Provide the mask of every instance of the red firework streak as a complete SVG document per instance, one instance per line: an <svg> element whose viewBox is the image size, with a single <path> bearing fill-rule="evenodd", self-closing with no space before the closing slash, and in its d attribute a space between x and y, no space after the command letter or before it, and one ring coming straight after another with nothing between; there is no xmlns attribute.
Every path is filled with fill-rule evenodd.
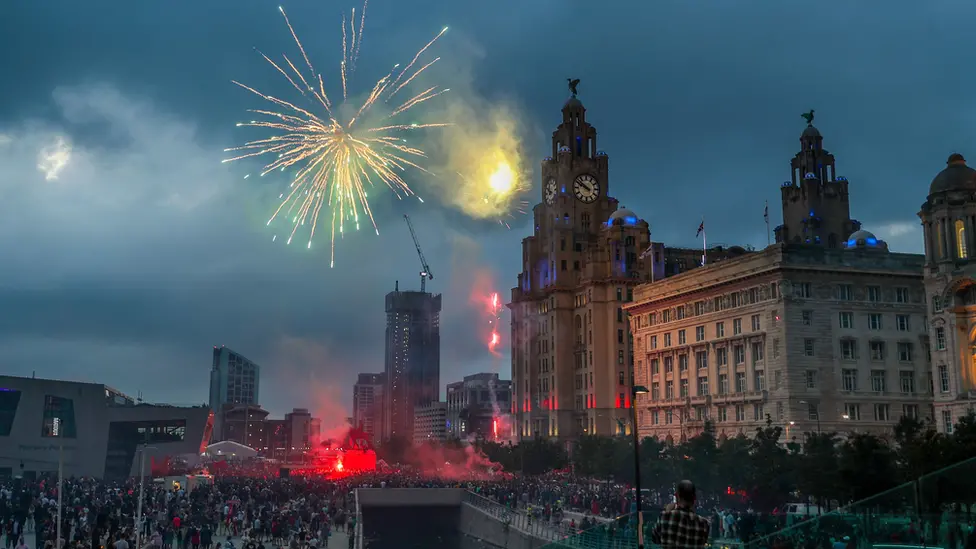
<svg viewBox="0 0 976 549"><path fill-rule="evenodd" d="M494 355L498 356L497 348L500 343L500 335L498 331L498 326L500 323L500 316L501 306L499 301L499 297L497 292L490 294L489 303L489 308L491 331L488 346L489 351Z"/></svg>

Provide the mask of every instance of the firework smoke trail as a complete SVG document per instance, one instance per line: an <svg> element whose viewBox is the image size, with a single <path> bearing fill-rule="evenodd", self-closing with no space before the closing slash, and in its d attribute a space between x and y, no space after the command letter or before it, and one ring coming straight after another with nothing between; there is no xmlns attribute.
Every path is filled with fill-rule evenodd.
<svg viewBox="0 0 976 549"><path fill-rule="evenodd" d="M493 292L489 297L488 302L488 313L490 317L489 323L491 327L488 345L488 349L495 359L494 368L497 374L500 370L500 363L501 355L498 351L498 347L501 342L501 337L499 331L501 310L502 306L497 292ZM500 407L498 403L496 391L495 378L490 378L489 388L493 413L493 430L497 431L497 422L502 417Z"/></svg>
<svg viewBox="0 0 976 549"><path fill-rule="evenodd" d="M397 117L450 90L434 86L405 100L383 117L370 112L378 104L387 103L412 80L438 61L439 57L412 71L419 58L449 29L444 28L414 56L402 70L398 64L374 84L367 98L355 109L356 115L346 121L341 118L325 90L325 77L316 69L283 8L278 8L302 58L296 65L286 54L277 62L258 50L259 55L285 78L310 106L304 107L238 82L233 83L271 103L271 108L249 110L262 118L237 125L273 131L273 136L248 142L241 146L224 150L238 155L222 161L227 162L272 154L273 160L262 168L261 177L273 171L293 168L295 172L288 191L278 196L282 202L268 221L268 226L279 217L287 218L293 224L286 242L291 243L299 229L306 225L310 226L307 247L311 248L321 214L327 210L330 220L330 268L335 265L335 238L343 235L346 222L359 229L361 216L366 217L378 235L378 227L368 200L368 189L382 182L400 199L416 195L401 175L411 168L432 175L422 164L427 155L422 149L407 145L402 133L445 126L449 123L398 123ZM339 72L343 103L348 99L364 33L367 3L363 3L357 26L355 9L348 22L342 17L341 37L342 57Z"/></svg>

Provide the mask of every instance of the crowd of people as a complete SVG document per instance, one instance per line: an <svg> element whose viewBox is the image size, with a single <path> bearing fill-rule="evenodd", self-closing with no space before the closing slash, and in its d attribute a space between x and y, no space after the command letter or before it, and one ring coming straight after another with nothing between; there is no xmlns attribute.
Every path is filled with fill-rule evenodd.
<svg viewBox="0 0 976 549"><path fill-rule="evenodd" d="M562 473L532 477L458 478L450 479L401 470L331 479L305 477L282 479L266 475L219 476L213 484L203 483L190 489L147 481L140 508L138 482L108 483L90 479L65 479L63 483L61 522L62 545L58 548L58 499L56 478L44 477L35 480L15 479L0 484L0 524L6 549L286 549L355 548L357 520L354 492L357 487L461 487L503 507L549 524L568 545L614 548L633 545L637 536L634 491L624 487ZM765 549L864 549L865 534L849 524L829 526L826 522L769 539L764 536L787 526L785 515L761 516L746 508L731 509L717 505L717 500L695 493L693 484L679 483L675 493L646 492L642 498L645 539L669 548L699 547L709 540L721 540L726 547L738 544ZM976 549L971 528L953 535L953 549ZM759 538L762 545L749 544ZM912 541L900 533L902 541Z"/></svg>

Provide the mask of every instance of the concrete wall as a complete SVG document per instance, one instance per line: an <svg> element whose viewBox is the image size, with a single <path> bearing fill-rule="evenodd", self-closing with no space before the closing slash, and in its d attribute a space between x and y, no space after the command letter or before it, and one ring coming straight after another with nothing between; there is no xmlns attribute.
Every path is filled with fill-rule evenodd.
<svg viewBox="0 0 976 549"><path fill-rule="evenodd" d="M460 506L465 490L458 488L358 488L357 493L358 504L361 508L370 507L431 507Z"/></svg>
<svg viewBox="0 0 976 549"><path fill-rule="evenodd" d="M461 506L460 530L464 534L480 540L491 545L508 549L536 549L553 542L547 540L539 539L506 524L484 511L464 502Z"/></svg>

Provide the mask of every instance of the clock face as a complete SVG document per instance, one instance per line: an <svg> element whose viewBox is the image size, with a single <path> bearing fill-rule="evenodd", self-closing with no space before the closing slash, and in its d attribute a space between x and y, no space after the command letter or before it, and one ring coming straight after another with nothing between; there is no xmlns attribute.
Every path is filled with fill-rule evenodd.
<svg viewBox="0 0 976 549"><path fill-rule="evenodd" d="M554 178L550 178L547 182L545 189L545 199L546 203L550 205L553 204L557 189L557 183Z"/></svg>
<svg viewBox="0 0 976 549"><path fill-rule="evenodd" d="M574 193L578 200L588 204L593 202L600 196L600 186L597 180L592 175L584 174L577 177L574 182Z"/></svg>

